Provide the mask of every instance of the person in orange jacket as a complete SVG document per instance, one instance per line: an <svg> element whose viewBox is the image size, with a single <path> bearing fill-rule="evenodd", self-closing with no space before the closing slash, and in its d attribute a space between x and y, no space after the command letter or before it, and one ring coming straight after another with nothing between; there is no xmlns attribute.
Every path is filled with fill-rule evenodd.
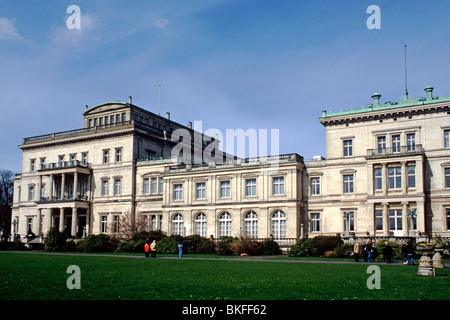
<svg viewBox="0 0 450 320"><path fill-rule="evenodd" d="M149 257L150 247L149 242L148 244L148 239L147 239L144 246L145 256L147 258Z"/></svg>

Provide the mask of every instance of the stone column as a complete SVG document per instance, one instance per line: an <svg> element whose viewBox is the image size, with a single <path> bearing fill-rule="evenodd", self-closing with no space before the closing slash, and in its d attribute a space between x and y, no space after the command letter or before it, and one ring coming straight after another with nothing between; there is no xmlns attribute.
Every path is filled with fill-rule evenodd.
<svg viewBox="0 0 450 320"><path fill-rule="evenodd" d="M54 176L52 173L50 176L50 186L49 197L51 201L54 195Z"/></svg>
<svg viewBox="0 0 450 320"><path fill-rule="evenodd" d="M407 176L408 178L406 161L402 161L401 164L402 165L401 170L401 175L402 191L405 195L407 191Z"/></svg>
<svg viewBox="0 0 450 320"><path fill-rule="evenodd" d="M85 228L86 232L86 236L90 235L91 216L90 208L88 205L88 208L86 210L86 224Z"/></svg>
<svg viewBox="0 0 450 320"><path fill-rule="evenodd" d="M78 222L77 209L76 207L72 209L72 217L71 234L74 238L75 237L77 232Z"/></svg>
<svg viewBox="0 0 450 320"><path fill-rule="evenodd" d="M65 191L65 173L62 174L61 185L61 199L64 199Z"/></svg>
<svg viewBox="0 0 450 320"><path fill-rule="evenodd" d="M65 218L64 213L64 208L60 208L60 215L59 226L59 230L60 232L64 232L65 220L64 222Z"/></svg>
<svg viewBox="0 0 450 320"><path fill-rule="evenodd" d="M382 166L382 189L383 195L386 195L387 193L388 178L387 173L386 163L383 163Z"/></svg>
<svg viewBox="0 0 450 320"><path fill-rule="evenodd" d="M42 218L41 210L43 209L38 209L37 215L37 219L36 224L37 224L36 229L36 233L34 233L38 236L40 236L41 232L41 216Z"/></svg>
<svg viewBox="0 0 450 320"><path fill-rule="evenodd" d="M389 221L388 206L389 204L385 202L386 203L382 203L383 207L383 229L386 236L390 235L389 234Z"/></svg>
<svg viewBox="0 0 450 320"><path fill-rule="evenodd" d="M407 211L408 213L408 203L407 201L403 201L402 204L402 224L403 236L408 236L409 232L408 220Z"/></svg>
<svg viewBox="0 0 450 320"><path fill-rule="evenodd" d="M77 200L78 198L78 174L76 171L74 174L74 185L73 189L74 187L73 194L74 200Z"/></svg>

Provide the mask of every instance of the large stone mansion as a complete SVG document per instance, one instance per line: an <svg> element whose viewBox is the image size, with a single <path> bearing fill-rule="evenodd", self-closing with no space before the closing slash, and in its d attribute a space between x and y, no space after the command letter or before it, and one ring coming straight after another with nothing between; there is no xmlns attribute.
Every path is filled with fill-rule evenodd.
<svg viewBox="0 0 450 320"><path fill-rule="evenodd" d="M450 236L450 97L433 97L433 88L425 87L426 97L380 104L380 94L374 94L372 103L364 107L335 113L323 111L319 121L326 129L326 158L319 157L307 162L297 153L244 159L223 154L215 148L221 161L207 161L173 152L182 142L201 155L211 143L217 148L217 140L193 130L191 122L186 127L170 120L170 113L163 117L127 102L110 101L84 110L84 126L80 129L25 138L19 147L23 153L22 173L15 177L11 228L13 235L23 239L31 233L42 237L52 225L76 238L99 233L114 234L118 232L124 216L144 222L149 230L162 230L168 234L199 235L206 237L234 236L271 237L281 242L308 236L341 234L345 237L387 237ZM188 140L173 136L180 129L192 134Z"/></svg>

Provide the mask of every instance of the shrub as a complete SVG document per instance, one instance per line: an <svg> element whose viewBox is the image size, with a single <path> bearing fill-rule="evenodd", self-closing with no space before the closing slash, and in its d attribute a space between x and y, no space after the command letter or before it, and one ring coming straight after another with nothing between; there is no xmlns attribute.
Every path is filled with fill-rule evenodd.
<svg viewBox="0 0 450 320"><path fill-rule="evenodd" d="M63 233L59 232L57 228L55 227L51 227L44 238L44 250L47 251L63 251L65 248L66 241L66 237Z"/></svg>
<svg viewBox="0 0 450 320"><path fill-rule="evenodd" d="M334 253L336 257L341 258L347 258L351 256L352 256L353 252L354 246L353 244L347 244L341 243L334 249Z"/></svg>
<svg viewBox="0 0 450 320"><path fill-rule="evenodd" d="M259 243L255 240L251 238L243 237L241 237L236 240L232 242L231 247L232 250L235 255L239 255L244 253L248 255L258 255L261 244Z"/></svg>
<svg viewBox="0 0 450 320"><path fill-rule="evenodd" d="M272 239L266 239L261 243L258 254L267 255L276 255L281 254L281 250L277 242Z"/></svg>
<svg viewBox="0 0 450 320"><path fill-rule="evenodd" d="M393 252L392 259L395 260L401 259L401 246L394 242L388 241L390 247L391 246L393 250ZM376 245L378 253L377 260L384 260L383 251L385 247L385 244L386 240L382 240L378 242L377 241Z"/></svg>
<svg viewBox="0 0 450 320"><path fill-rule="evenodd" d="M183 241L183 252L190 253L196 253L200 254L209 253L213 253L216 251L216 247L214 242L208 238L202 237L199 235L191 235L186 237L185 237Z"/></svg>
<svg viewBox="0 0 450 320"><path fill-rule="evenodd" d="M313 238L309 238L299 239L295 245L291 247L289 252L289 256L298 257L315 257L324 256L325 252L330 251L334 251L334 249L343 243L343 242L340 236L318 236Z"/></svg>
<svg viewBox="0 0 450 320"><path fill-rule="evenodd" d="M145 242L144 240L140 240L136 241L132 240L127 242L122 242L118 244L116 249L113 251L116 252L138 253L144 252L144 246Z"/></svg>
<svg viewBox="0 0 450 320"><path fill-rule="evenodd" d="M81 245L82 251L87 252L112 252L116 249L118 244L118 239L112 238L107 235L103 234L98 235L91 235L86 237L79 242L79 249Z"/></svg>
<svg viewBox="0 0 450 320"><path fill-rule="evenodd" d="M146 241L146 239L149 239L150 242L154 240L158 241L157 242L166 237L167 237L167 234L165 232L158 230L154 231L145 231L139 232L135 234L134 235L132 240L137 241Z"/></svg>
<svg viewBox="0 0 450 320"><path fill-rule="evenodd" d="M157 244L157 251L158 253L167 254L171 254L178 253L178 245L183 239L183 237L176 235L171 235L171 236L161 239Z"/></svg>
<svg viewBox="0 0 450 320"><path fill-rule="evenodd" d="M233 240L234 241L236 241L238 239L233 237L227 236L223 236L219 238L217 244L217 254L220 255L233 255L234 253L232 249Z"/></svg>
<svg viewBox="0 0 450 320"><path fill-rule="evenodd" d="M5 240L2 240L0 243L0 250L5 250L18 251L22 251L26 250L24 243L18 242L9 242Z"/></svg>

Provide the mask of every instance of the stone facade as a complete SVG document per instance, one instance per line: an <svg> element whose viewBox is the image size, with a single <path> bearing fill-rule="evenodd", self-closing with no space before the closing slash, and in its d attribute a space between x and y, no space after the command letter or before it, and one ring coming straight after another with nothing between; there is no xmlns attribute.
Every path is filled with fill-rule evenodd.
<svg viewBox="0 0 450 320"><path fill-rule="evenodd" d="M125 215L143 223L148 230L161 230L171 234L199 234L206 237L234 236L271 237L281 241L307 236L343 234L348 237L415 237L419 235L450 236L450 98L434 98L432 87L426 87L426 98L379 104L380 94L373 94L373 105L338 113L323 112L320 121L326 129L326 158L319 157L307 162L297 154L241 159L218 152L207 161L202 156L208 145L216 146L218 141L193 130L191 124L183 126L170 120L170 114L162 117L128 103L110 102L86 109L82 129L28 138L19 146L23 152L22 173L14 180L14 200L11 231L22 238L28 234L43 235L52 225L76 238L99 233L116 234ZM179 130L189 135L180 139ZM180 151L180 144L190 148Z"/></svg>

